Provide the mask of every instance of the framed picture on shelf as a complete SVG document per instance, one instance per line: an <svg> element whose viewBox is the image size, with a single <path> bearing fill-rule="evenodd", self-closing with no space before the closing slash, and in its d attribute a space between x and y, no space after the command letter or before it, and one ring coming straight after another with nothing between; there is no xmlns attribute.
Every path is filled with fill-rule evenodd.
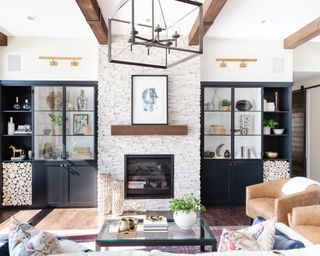
<svg viewBox="0 0 320 256"><path fill-rule="evenodd" d="M73 117L73 134L76 135L84 135L83 128L83 127L88 125L89 123L89 115L87 114L74 114Z"/></svg>
<svg viewBox="0 0 320 256"><path fill-rule="evenodd" d="M132 75L131 108L131 122L133 125L138 124L168 124L168 75Z"/></svg>

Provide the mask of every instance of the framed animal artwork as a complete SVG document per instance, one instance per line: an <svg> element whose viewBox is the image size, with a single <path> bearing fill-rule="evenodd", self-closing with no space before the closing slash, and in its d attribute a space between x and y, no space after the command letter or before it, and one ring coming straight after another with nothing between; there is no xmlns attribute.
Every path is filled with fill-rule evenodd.
<svg viewBox="0 0 320 256"><path fill-rule="evenodd" d="M87 114L74 114L73 117L73 134L76 135L84 135L83 128L84 127L88 125L89 121L89 115Z"/></svg>
<svg viewBox="0 0 320 256"><path fill-rule="evenodd" d="M140 124L168 124L168 75L132 75L131 108L131 122L133 125Z"/></svg>

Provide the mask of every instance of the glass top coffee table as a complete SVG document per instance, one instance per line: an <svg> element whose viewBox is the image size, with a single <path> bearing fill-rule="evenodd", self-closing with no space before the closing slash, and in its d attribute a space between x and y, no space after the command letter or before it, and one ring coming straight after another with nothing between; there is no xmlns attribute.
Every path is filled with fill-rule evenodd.
<svg viewBox="0 0 320 256"><path fill-rule="evenodd" d="M143 219L139 220L136 232L133 234L127 235L119 234L118 231L120 220L106 220L103 225L96 239L96 250L99 251L102 247L106 247L123 246L200 246L201 251L204 251L205 246L211 246L211 251L216 251L216 239L206 221L202 218L198 218L195 225L189 230L183 230L177 227L177 226L172 219L168 219L168 232L145 232L143 229Z"/></svg>

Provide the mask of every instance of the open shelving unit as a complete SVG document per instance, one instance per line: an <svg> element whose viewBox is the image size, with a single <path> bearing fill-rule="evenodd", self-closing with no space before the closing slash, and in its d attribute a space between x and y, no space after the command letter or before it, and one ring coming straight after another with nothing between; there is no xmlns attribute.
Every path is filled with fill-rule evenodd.
<svg viewBox="0 0 320 256"><path fill-rule="evenodd" d="M97 81L0 81L1 101L0 105L1 117L1 133L0 137L1 149L0 157L1 161L11 168L18 168L18 172L24 171L19 163L31 162L32 176L32 205L24 205L28 207L38 208L51 206L60 207L96 207L97 152ZM16 131L19 125L30 125L32 133L8 135L8 123L12 116ZM17 159L11 160L12 154L11 145L18 149L22 149L26 156L23 160ZM8 193L2 182L2 174L4 170L0 171L0 187L3 195ZM78 106L81 93L85 98L86 105L83 109ZM26 110L21 108L27 98L32 109ZM61 117L59 125L51 119L50 114ZM21 109L13 109L17 96ZM19 203L15 205L10 203L3 206L18 206ZM49 145L49 150L45 151L46 145ZM29 158L28 151L33 152ZM5 201L0 199L0 205ZM50 131L47 135L46 129Z"/></svg>
<svg viewBox="0 0 320 256"><path fill-rule="evenodd" d="M24 110L22 107L26 99L28 99L29 103L32 104L32 87L30 86L12 85L14 86L2 86L1 95L1 135L1 143L2 147L1 154L1 158L2 162L11 162L12 150L8 148L12 145L19 149L23 149L25 153L26 157L23 161L31 161L33 160L28 158L27 154L29 150L33 151L32 138L32 134L20 134L8 135L8 123L11 116L15 125L15 129L17 129L17 126L27 124L32 127L32 110ZM19 100L20 109L18 110L14 109L14 105L16 102L16 96Z"/></svg>
<svg viewBox="0 0 320 256"><path fill-rule="evenodd" d="M266 161L284 161L291 166L291 89L292 83L226 82L201 82L201 88L202 92L201 101L201 196L204 205L230 205L245 204L245 190L246 186L264 181L265 167ZM272 119L279 123L279 128L285 128L285 133L278 135L273 133L265 135L263 124L265 119ZM264 99L268 102L275 102L275 92L278 92L278 108L273 111L264 108ZM274 158L268 158L265 153L267 151L278 152L278 156ZM223 101L231 103L229 108L221 106ZM246 108L241 108L241 101L252 106ZM231 154L224 154L227 150ZM247 125L242 124L247 121Z"/></svg>

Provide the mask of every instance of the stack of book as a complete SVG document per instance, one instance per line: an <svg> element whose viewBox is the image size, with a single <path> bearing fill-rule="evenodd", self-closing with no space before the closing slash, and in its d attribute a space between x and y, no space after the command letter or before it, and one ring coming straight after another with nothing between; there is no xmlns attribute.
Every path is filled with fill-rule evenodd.
<svg viewBox="0 0 320 256"><path fill-rule="evenodd" d="M128 184L128 188L131 189L144 189L144 187L146 183L146 181L129 181Z"/></svg>
<svg viewBox="0 0 320 256"><path fill-rule="evenodd" d="M92 158L92 154L89 147L74 147L74 150L72 155L73 159L90 159Z"/></svg>
<svg viewBox="0 0 320 256"><path fill-rule="evenodd" d="M168 230L168 225L167 218L162 216L148 216L143 222L144 231L147 232L167 232Z"/></svg>

